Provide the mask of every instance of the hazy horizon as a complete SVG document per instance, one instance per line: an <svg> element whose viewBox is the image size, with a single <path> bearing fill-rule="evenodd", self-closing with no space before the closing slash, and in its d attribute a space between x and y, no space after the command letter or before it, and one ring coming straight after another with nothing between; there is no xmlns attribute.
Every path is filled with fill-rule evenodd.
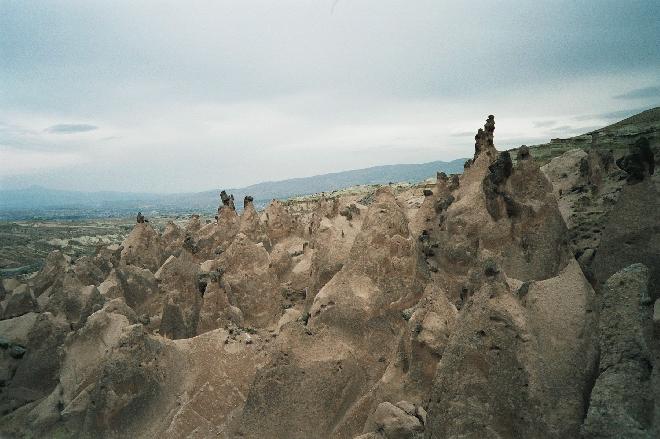
<svg viewBox="0 0 660 439"><path fill-rule="evenodd" d="M466 160L468 157L445 161L437 160L421 163L404 163L377 165L364 168L350 169L344 169L320 174L306 175L298 175L287 178L275 180L256 181L243 186L238 186L234 187L224 186L211 187L200 190L180 192L160 192L138 191L123 191L100 189L102 190L85 190L85 188L75 189L63 189L48 187L38 184L31 184L9 187L0 187L0 190L13 190L45 189L59 191L66 191L87 193L112 192L128 194L163 195L175 195L206 192L218 192L222 190L231 190L242 189L269 183L277 183L292 180L302 180L310 178L336 174L342 174L354 171L358 171L376 168L387 167L407 166L422 165L428 163L440 162L451 163L457 160ZM402 183L399 181L391 183ZM429 178L434 176L429 174Z"/></svg>
<svg viewBox="0 0 660 439"><path fill-rule="evenodd" d="M500 148L544 142L553 137L580 134L660 103L660 45L648 43L660 40L660 4L651 1L576 3L562 0L546 4L518 1L492 3L431 1L290 1L276 2L112 2L0 2L0 162L0 189L35 185L64 190L169 193L193 192L391 164L447 161L472 155L474 133L489 113L496 116L496 143Z"/></svg>

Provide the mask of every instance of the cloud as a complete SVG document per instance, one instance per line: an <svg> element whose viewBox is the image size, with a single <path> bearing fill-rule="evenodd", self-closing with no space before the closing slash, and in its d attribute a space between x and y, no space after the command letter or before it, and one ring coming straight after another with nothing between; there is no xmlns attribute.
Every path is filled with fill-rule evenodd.
<svg viewBox="0 0 660 439"><path fill-rule="evenodd" d="M537 121L533 122L533 126L536 128L543 128L550 127L556 124L558 122L554 120L544 120L542 121Z"/></svg>
<svg viewBox="0 0 660 439"><path fill-rule="evenodd" d="M587 133L596 129L603 128L599 125L594 125L582 126L584 125L577 126L564 125L553 128L546 131L546 134L553 136L559 135L561 137L570 137Z"/></svg>
<svg viewBox="0 0 660 439"><path fill-rule="evenodd" d="M53 134L70 134L79 133L97 130L98 128L97 126L88 124L56 124L45 129L44 131Z"/></svg>
<svg viewBox="0 0 660 439"><path fill-rule="evenodd" d="M476 134L477 130L476 129L472 131L467 131L455 132L450 134L451 137L472 137Z"/></svg>
<svg viewBox="0 0 660 439"><path fill-rule="evenodd" d="M534 145L543 144L549 142L549 140L547 137L533 136L527 137L517 137L503 138L497 141L497 148L500 150L507 150L512 148L516 148L522 145Z"/></svg>
<svg viewBox="0 0 660 439"><path fill-rule="evenodd" d="M0 150L0 162L10 164L10 166L3 166L0 170L0 178L22 175L27 172L32 173L37 173L53 169L58 170L80 164L86 161L81 155L75 153L61 152L31 151L27 151L11 149Z"/></svg>
<svg viewBox="0 0 660 439"><path fill-rule="evenodd" d="M580 121L593 120L616 121L622 120L631 116L642 112L646 110L650 109L650 107L643 107L639 108L625 110L620 110L616 111L593 114L580 115L573 117L573 120Z"/></svg>
<svg viewBox="0 0 660 439"><path fill-rule="evenodd" d="M650 87L645 87L631 90L625 93L618 95L612 97L615 99L629 100L636 99L640 99L655 98L660 97L660 86L648 86Z"/></svg>
<svg viewBox="0 0 660 439"><path fill-rule="evenodd" d="M572 126L566 125L562 125L546 130L546 133L555 134L559 134L576 131L576 128Z"/></svg>

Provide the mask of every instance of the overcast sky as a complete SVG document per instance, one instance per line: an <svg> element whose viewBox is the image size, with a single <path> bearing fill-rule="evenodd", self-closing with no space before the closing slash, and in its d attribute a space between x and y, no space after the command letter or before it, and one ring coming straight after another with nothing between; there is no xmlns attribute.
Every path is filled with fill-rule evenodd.
<svg viewBox="0 0 660 439"><path fill-rule="evenodd" d="M325 0L143 1L0 1L0 187L11 188L36 184L59 189L176 192L197 191L393 163L417 163L471 156L474 132L492 112L496 117L496 144L500 149L578 134L660 104L660 3L656 1L574 1Z"/></svg>

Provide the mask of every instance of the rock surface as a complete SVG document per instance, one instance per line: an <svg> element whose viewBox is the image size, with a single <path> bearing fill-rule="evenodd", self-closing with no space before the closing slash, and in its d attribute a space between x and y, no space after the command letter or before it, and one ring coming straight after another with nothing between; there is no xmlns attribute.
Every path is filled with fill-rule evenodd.
<svg viewBox="0 0 660 439"><path fill-rule="evenodd" d="M160 242L160 238L158 234L149 223L142 222L138 222L127 238L122 244L121 259L122 263L129 265L135 265L141 268L146 268L153 272L159 268L162 261L162 250Z"/></svg>
<svg viewBox="0 0 660 439"><path fill-rule="evenodd" d="M590 438L648 438L655 437L652 431L653 413L652 373L654 368L654 363L647 338L651 332L651 323L652 307L649 298L648 286L649 274L647 268L639 263L625 268L610 277L604 285L599 326L600 331L599 340L600 350L599 373L592 391L589 409L583 428L583 437Z"/></svg>

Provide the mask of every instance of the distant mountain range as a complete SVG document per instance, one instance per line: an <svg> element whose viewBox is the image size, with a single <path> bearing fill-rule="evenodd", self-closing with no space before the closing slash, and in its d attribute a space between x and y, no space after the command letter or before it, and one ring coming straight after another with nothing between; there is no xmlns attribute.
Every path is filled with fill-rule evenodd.
<svg viewBox="0 0 660 439"><path fill-rule="evenodd" d="M50 216L60 218L67 217L67 211L74 217L106 217L121 216L134 213L138 210L145 212L164 213L193 211L212 212L218 207L220 189L194 193L170 194L111 192L88 192L55 190L37 186L33 186L25 189L11 190L0 190L0 219L21 219L37 217L46 219ZM352 186L370 184L386 184L390 182L418 182L435 175L439 171L449 174L462 172L465 159L459 159L448 162L438 161L419 164L404 164L388 165L271 182L264 182L241 188L226 188L227 192L234 194L237 206L242 205L242 199L246 194L254 197L256 204L263 205L273 199L281 199L323 192L328 192Z"/></svg>

